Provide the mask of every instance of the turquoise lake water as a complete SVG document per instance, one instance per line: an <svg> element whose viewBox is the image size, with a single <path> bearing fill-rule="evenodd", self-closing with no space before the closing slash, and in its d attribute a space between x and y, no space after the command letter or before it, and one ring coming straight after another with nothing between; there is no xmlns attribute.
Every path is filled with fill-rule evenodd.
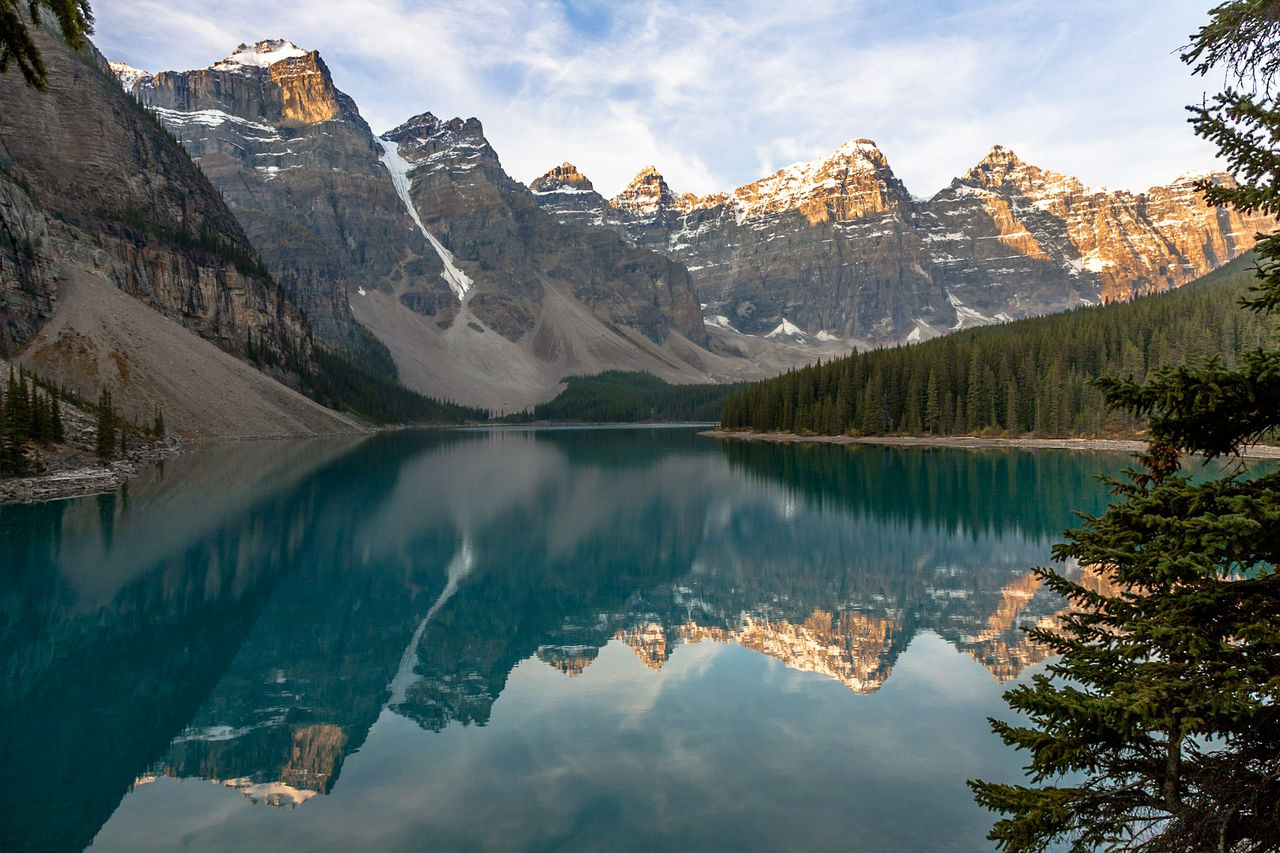
<svg viewBox="0 0 1280 853"><path fill-rule="evenodd" d="M402 431L355 439L213 444L164 463L111 495L0 509L0 790L0 848L69 850L812 851L984 851L992 816L973 805L966 778L1018 779L1023 760L990 735L987 716L1007 716L1000 693L1044 666L1018 628L1052 618L1060 606L1031 576L1078 511L1101 512L1106 494L1094 476L1123 469L1127 456L1056 451L993 451L720 443L688 428Z"/></svg>

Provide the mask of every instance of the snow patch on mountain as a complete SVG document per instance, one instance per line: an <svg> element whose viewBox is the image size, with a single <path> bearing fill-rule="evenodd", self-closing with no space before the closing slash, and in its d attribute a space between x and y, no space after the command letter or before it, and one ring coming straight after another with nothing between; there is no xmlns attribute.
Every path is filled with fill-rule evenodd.
<svg viewBox="0 0 1280 853"><path fill-rule="evenodd" d="M319 792L307 789L297 788L280 781L262 782L255 782L249 777L238 777L238 778L222 780L221 785L238 790L253 803L264 803L279 807L285 806L296 807L316 796Z"/></svg>
<svg viewBox="0 0 1280 853"><path fill-rule="evenodd" d="M134 85L141 80L148 79L154 77L151 73L131 66L126 63L117 61L111 61L108 66L116 76L124 90L127 92L131 91Z"/></svg>
<svg viewBox="0 0 1280 853"><path fill-rule="evenodd" d="M189 112L156 107L150 109L168 127L181 127L185 125L203 125L209 127L218 127L224 124L233 124L240 132L252 137L256 133L246 133L246 131L257 132L262 140L278 140L282 138L277 130L272 126L251 121L223 111L214 109L195 110Z"/></svg>
<svg viewBox="0 0 1280 853"><path fill-rule="evenodd" d="M957 318L956 324L952 327L952 331L957 331L968 328L990 325L1000 322L995 318L987 316L976 310L966 306L949 290L946 290L947 298L955 311Z"/></svg>
<svg viewBox="0 0 1280 853"><path fill-rule="evenodd" d="M474 281L456 266L451 252L425 227L410 197L412 181L408 174L411 165L399 153L397 143L387 138L380 138L383 148L383 153L380 159L390 174L394 186L411 217L440 258L444 266L444 270L441 274L460 301L465 304L468 294L474 289Z"/></svg>
<svg viewBox="0 0 1280 853"><path fill-rule="evenodd" d="M248 67L266 68L286 59L304 56L308 53L286 39L267 39L251 45L241 43L232 54L222 61L210 67L214 70L233 71Z"/></svg>
<svg viewBox="0 0 1280 853"><path fill-rule="evenodd" d="M534 196L555 195L583 195L588 196L597 194L593 189L583 189L567 185L563 185L552 189L531 190Z"/></svg>
<svg viewBox="0 0 1280 853"><path fill-rule="evenodd" d="M790 337L806 338L808 335L804 330L794 324L784 317L778 326L764 336L766 338L772 338L785 336Z"/></svg>
<svg viewBox="0 0 1280 853"><path fill-rule="evenodd" d="M729 331L740 334L739 330L732 325L728 317L722 314L712 314L710 315L704 314L703 319L705 325L723 329Z"/></svg>
<svg viewBox="0 0 1280 853"><path fill-rule="evenodd" d="M416 672L418 661L418 648L425 629L435 615L456 592L461 581L470 574L475 564L475 551L470 535L464 532L463 540L446 570L446 582L445 586L416 629L404 651L396 673L388 687L389 697L383 707L394 710L405 702L409 687L421 678Z"/></svg>

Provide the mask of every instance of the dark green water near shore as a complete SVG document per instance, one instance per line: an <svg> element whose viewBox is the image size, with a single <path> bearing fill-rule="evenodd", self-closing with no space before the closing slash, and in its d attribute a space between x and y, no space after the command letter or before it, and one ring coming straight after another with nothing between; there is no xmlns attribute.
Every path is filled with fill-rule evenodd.
<svg viewBox="0 0 1280 853"><path fill-rule="evenodd" d="M1059 605L1030 576L1078 510L1100 512L1106 494L1093 477L1124 468L1124 455L719 443L687 428L406 431L361 439L223 444L171 460L112 495L0 509L0 849L123 850L985 850L990 817L971 803L965 778L1017 778L1021 761L988 733L987 715L1004 715L1001 690L1042 666L1043 653L1025 642L1018 627L1052 617Z"/></svg>

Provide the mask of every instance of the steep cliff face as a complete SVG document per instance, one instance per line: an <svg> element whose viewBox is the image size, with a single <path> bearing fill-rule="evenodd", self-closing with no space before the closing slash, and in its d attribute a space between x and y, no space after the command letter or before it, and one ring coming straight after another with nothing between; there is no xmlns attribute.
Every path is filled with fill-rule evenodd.
<svg viewBox="0 0 1280 853"><path fill-rule="evenodd" d="M673 381L693 382L763 373L776 367L713 355L702 347L709 341L691 278L680 262L626 243L617 232L562 224L540 208L532 191L508 177L477 119L442 120L426 112L375 139L349 98L336 89L321 57L280 39L241 46L225 60L207 69L149 75L121 65L117 70L122 84L161 118L223 193L270 268L307 311L316 332L337 343L357 342L362 323L391 350L403 383L432 395L507 411L554 396L562 376L616 368L648 371ZM565 173L563 187L592 194L584 179Z"/></svg>
<svg viewBox="0 0 1280 853"><path fill-rule="evenodd" d="M321 57L281 39L242 45L226 59L206 69L148 75L126 67L116 70L122 85L159 117L223 194L273 274L306 311L318 336L349 347L360 339L349 302L361 289L410 292L413 299L430 301L448 293L437 283L441 263L415 229L379 161L380 147L352 100L337 89Z"/></svg>
<svg viewBox="0 0 1280 853"><path fill-rule="evenodd" d="M1193 184L1199 178L1219 183L1232 181L1225 173L1185 176L1169 185L1138 194L1085 187L1079 180L1024 163L1013 152L998 145L980 163L932 199L925 211L949 207L947 227L973 228L992 223L1015 266L1046 262L1045 283L1057 278L1057 291L1077 289L1084 300L1116 301L1181 286L1251 249L1257 232L1275 225L1268 217L1242 216L1234 210L1205 206ZM1013 277L999 265L986 265L987 288L1009 289ZM935 228L936 245L952 244Z"/></svg>
<svg viewBox="0 0 1280 853"><path fill-rule="evenodd" d="M961 328L1178 287L1250 249L1257 231L1274 226L1272 220L1204 206L1190 176L1141 194L1090 189L1075 179L1028 165L998 145L982 162L927 201L913 200L872 141L858 138L828 157L793 166L733 191L709 196L677 195L651 166L611 201L577 188L590 184L566 163L558 172L577 176L578 184L565 184L555 170L538 181L547 185L537 200L559 219L622 232L632 243L659 251L688 265L705 304L707 325L760 336L795 340L836 339L860 346L919 340ZM1230 181L1226 175L1208 175L1208 180Z"/></svg>
<svg viewBox="0 0 1280 853"><path fill-rule="evenodd" d="M182 342L181 326L230 355L244 359L252 351L270 363L301 366L309 361L311 344L301 312L264 272L244 232L205 176L152 118L120 90L101 56L91 49L78 55L40 29L35 34L50 71L48 92L30 90L15 71L0 77L0 343L10 348L31 345L17 357L91 398L105 385L134 407L125 414L147 416L157 404L186 405L172 394L182 382L165 374L165 361L192 348ZM230 389L250 384L316 424L327 420L313 406L232 359L206 353L203 358ZM72 315L108 301L144 340L103 337L105 318ZM36 340L57 319L57 338ZM230 418L240 411L233 402L223 401ZM185 419L177 427L199 429ZM117 290L134 298L121 302Z"/></svg>
<svg viewBox="0 0 1280 853"><path fill-rule="evenodd" d="M553 280L607 321L637 329L653 343L663 344L672 328L698 344L705 339L699 306L686 270L662 256L630 247L613 237L560 223L539 208L535 194L505 174L477 119L443 121L426 112L381 137L406 164L413 205L422 222L469 272L476 288L466 299L469 308L484 324L515 342L534 329L541 312L544 281Z"/></svg>
<svg viewBox="0 0 1280 853"><path fill-rule="evenodd" d="M164 132L113 85L104 61L94 52L77 55L39 30L36 35L53 71L48 93L29 90L15 72L0 76L1 143L4 222L0 232L10 246L3 262L14 277L4 276L8 330L4 342L12 347L28 337L36 320L46 320L56 296L59 265L72 265L98 272L119 287L232 353L243 354L249 333L278 354L307 347L299 314L265 277L257 274L251 245L208 181Z"/></svg>
<svg viewBox="0 0 1280 853"><path fill-rule="evenodd" d="M905 219L910 197L872 141L860 139L849 142L827 158L793 166L731 192L706 196L676 195L652 166L641 172L622 193L600 206L588 195L538 197L560 220L599 221L602 227L621 229L634 244L664 252L688 266L706 308L706 323L732 332L804 342L841 341L847 346L867 345L908 333L916 316L937 327L954 325L955 310L931 275L923 241Z"/></svg>

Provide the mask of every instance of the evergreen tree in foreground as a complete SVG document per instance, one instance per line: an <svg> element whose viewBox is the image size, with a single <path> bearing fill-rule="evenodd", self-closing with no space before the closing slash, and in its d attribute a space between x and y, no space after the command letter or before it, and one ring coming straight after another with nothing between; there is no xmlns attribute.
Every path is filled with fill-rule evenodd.
<svg viewBox="0 0 1280 853"><path fill-rule="evenodd" d="M1004 742L1030 753L1030 785L971 782L979 803L1004 815L989 835L1003 851L1041 851L1066 841L1070 850L1217 851L1240 853L1280 848L1280 474L1248 477L1238 471L1195 484L1180 468L1180 451L1227 457L1280 429L1280 348L1250 352L1230 369L1215 361L1160 371L1142 385L1127 377L1102 383L1110 404L1149 417L1151 447L1124 481L1111 482L1120 499L1100 517L1090 517L1055 550L1055 560L1077 560L1086 570L1081 583L1041 568L1040 577L1074 606L1058 627L1034 629L1030 634L1062 655L1047 672L1005 694L1009 705L1027 716L1025 725L991 721ZM1280 215L1280 107L1273 88L1280 65L1280 0L1236 0L1218 5L1183 57L1200 75L1222 67L1246 91L1228 90L1192 113L1196 133L1215 141L1241 182L1238 188L1205 187L1208 201ZM1258 242L1258 286L1248 304L1258 312L1280 309L1280 234L1273 232Z"/></svg>
<svg viewBox="0 0 1280 853"><path fill-rule="evenodd" d="M31 26L40 26L42 15L51 12L56 19L64 41L75 50L82 49L93 30L93 18L88 0L0 0L0 73L5 73L11 63L16 64L28 85L43 91L47 83L46 67L30 33Z"/></svg>

